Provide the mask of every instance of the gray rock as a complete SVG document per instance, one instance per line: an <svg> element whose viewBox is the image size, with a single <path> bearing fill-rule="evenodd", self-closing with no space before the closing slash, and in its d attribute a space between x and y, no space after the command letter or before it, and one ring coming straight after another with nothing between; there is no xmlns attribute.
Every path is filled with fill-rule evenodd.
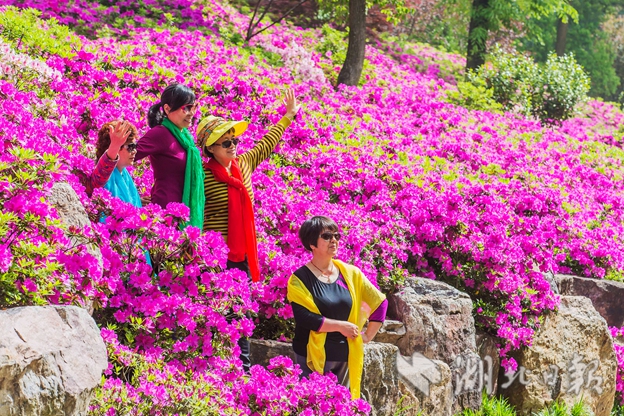
<svg viewBox="0 0 624 416"><path fill-rule="evenodd" d="M102 373L108 366L106 348L95 323L86 310L72 306L32 306L0 311L0 332L2 336L0 343L0 414L10 416L86 415L93 389L99 385Z"/></svg>
<svg viewBox="0 0 624 416"><path fill-rule="evenodd" d="M499 350L495 338L477 329L476 334L476 340L477 350L483 364L484 380L483 386L486 390L489 396L492 397L497 392L500 366L500 359Z"/></svg>
<svg viewBox="0 0 624 416"><path fill-rule="evenodd" d="M584 297L562 296L559 312L547 315L541 328L535 335L531 347L524 347L513 354L518 363L518 373L501 375L499 382L499 393L507 397L510 403L515 406L519 415L528 415L545 407L558 399L570 406L582 398L596 416L608 416L614 403L617 364L612 341L606 322L594 309L590 300Z"/></svg>
<svg viewBox="0 0 624 416"><path fill-rule="evenodd" d="M553 293L558 294L560 294L559 286L557 280L555 276L552 272L544 272L543 275L545 279L549 284Z"/></svg>
<svg viewBox="0 0 624 416"><path fill-rule="evenodd" d="M624 294L624 283L615 281L586 278L568 275L555 275L555 279L560 289L561 295L572 296L584 296L588 298L592 301L594 307L598 312L606 321L609 326L614 326L619 328L624 326Z"/></svg>
<svg viewBox="0 0 624 416"><path fill-rule="evenodd" d="M294 364L295 360L295 354L292 348L293 344L269 340L250 339L250 356L251 364L254 365L268 366L271 359L278 356L285 356L291 358Z"/></svg>
<svg viewBox="0 0 624 416"><path fill-rule="evenodd" d="M403 323L399 321L391 320L387 319L379 330L377 334L374 339L375 342L389 343L395 345L398 343L401 338L405 335L406 331Z"/></svg>
<svg viewBox="0 0 624 416"><path fill-rule="evenodd" d="M477 353L470 351L466 351L456 357L454 361L450 365L450 369L452 376L453 393L454 397L452 409L452 414L460 413L466 409L480 409L482 401L482 390L484 387L484 377L486 374L483 367L485 363L481 359Z"/></svg>
<svg viewBox="0 0 624 416"><path fill-rule="evenodd" d="M399 375L397 371L397 360L398 350L396 346L384 343L371 342L365 346L364 370L363 370L361 391L363 396L371 405L371 416L393 415L401 409L406 410L419 409L419 400L411 390L405 388L401 390L399 383Z"/></svg>
<svg viewBox="0 0 624 416"><path fill-rule="evenodd" d="M411 356L414 352L418 352L431 359L438 359L448 364L452 363L457 356L467 351L476 352L474 320L472 314L472 301L466 293L460 291L445 283L425 278L407 278L404 289L390 296L388 312L389 316L402 322L405 326L406 334L399 340L398 345L402 355Z"/></svg>
<svg viewBox="0 0 624 416"><path fill-rule="evenodd" d="M481 394L479 389L471 389L456 385L458 381L466 380L464 376L469 369L462 366L479 360L476 347L474 319L472 315L472 301L468 295L443 282L416 277L406 279L405 287L401 291L389 296L389 316L404 323L406 334L396 342L403 356L410 356L415 353L419 353L430 359L439 360L445 363L452 373L452 391L455 396L453 408L454 413L465 409L479 409L481 404ZM458 357L464 357L465 361L457 362Z"/></svg>
<svg viewBox="0 0 624 416"><path fill-rule="evenodd" d="M410 415L416 415L420 410L424 415L435 416L450 416L452 413L452 409L454 401L451 370L447 364L439 360L433 360L415 352L412 356L408 357L399 356L397 367L399 375L399 381L400 391L407 392L418 399L420 406L409 409Z"/></svg>

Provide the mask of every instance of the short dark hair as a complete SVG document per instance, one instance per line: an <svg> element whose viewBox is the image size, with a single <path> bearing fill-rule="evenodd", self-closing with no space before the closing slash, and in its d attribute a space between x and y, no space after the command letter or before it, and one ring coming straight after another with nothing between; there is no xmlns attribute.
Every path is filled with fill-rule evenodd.
<svg viewBox="0 0 624 416"><path fill-rule="evenodd" d="M188 87L182 84L174 83L167 86L161 95L160 101L152 106L150 108L148 112L148 124L150 128L161 125L166 115L163 108L166 103L170 106L170 111L175 111L185 105L194 103L196 98L194 92Z"/></svg>
<svg viewBox="0 0 624 416"><path fill-rule="evenodd" d="M335 221L328 217L324 216L314 216L304 222L299 230L298 236L305 249L312 252L311 245L316 246L319 237L323 230L329 230L333 232L338 232L338 227Z"/></svg>

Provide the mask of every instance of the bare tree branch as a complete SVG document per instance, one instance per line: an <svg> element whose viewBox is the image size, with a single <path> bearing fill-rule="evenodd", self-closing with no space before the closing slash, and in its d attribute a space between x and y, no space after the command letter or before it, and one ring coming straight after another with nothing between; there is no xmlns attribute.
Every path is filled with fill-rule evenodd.
<svg viewBox="0 0 624 416"><path fill-rule="evenodd" d="M253 37L259 34L275 25L279 23L288 16L298 7L309 0L300 0L299 3L292 7L287 11L278 19L274 21L269 25L261 29L254 33L251 33L257 26L265 15L268 10L272 4L273 0L271 0L259 20L251 27L251 23L248 29L246 41L248 41Z"/></svg>

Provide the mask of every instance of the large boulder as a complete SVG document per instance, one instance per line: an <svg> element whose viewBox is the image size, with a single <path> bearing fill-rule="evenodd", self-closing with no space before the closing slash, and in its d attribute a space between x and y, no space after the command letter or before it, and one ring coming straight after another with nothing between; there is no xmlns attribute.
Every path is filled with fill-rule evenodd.
<svg viewBox="0 0 624 416"><path fill-rule="evenodd" d="M522 348L513 355L518 364L518 371L510 374L502 374L499 383L499 393L507 397L510 403L515 406L519 415L527 415L540 410L558 400L570 405L582 399L597 416L608 416L614 403L617 364L612 341L606 322L593 307L591 301L584 297L562 296L558 312L547 315L541 328L536 333L531 346Z"/></svg>
<svg viewBox="0 0 624 416"><path fill-rule="evenodd" d="M86 310L72 306L31 306L0 311L0 394L0 415L12 416L86 415L92 392L100 383L102 373L108 366L106 348L95 323Z"/></svg>
<svg viewBox="0 0 624 416"><path fill-rule="evenodd" d="M478 409L481 404L481 396L480 387L482 383L479 379L481 373L475 375L474 370L480 359L477 353L476 344L474 319L472 315L472 301L468 295L445 283L429 279L415 277L406 279L405 288L389 297L388 316L404 323L406 334L396 342L403 356L409 356L417 352L432 360L439 360L449 365L452 375L454 401L453 412L459 412L464 409Z"/></svg>
<svg viewBox="0 0 624 416"><path fill-rule="evenodd" d="M474 320L472 314L472 302L469 296L447 284L434 280L416 277L406 279L405 286L401 291L389 296L388 316L404 323L406 333L397 343L402 355L409 356L416 352L432 359L437 359L449 364L453 362L457 356L467 351L476 352L475 331Z"/></svg>
<svg viewBox="0 0 624 416"><path fill-rule="evenodd" d="M555 275L555 279L562 295L573 296L584 296L591 299L594 307L598 312L606 321L609 326L614 326L619 328L624 326L624 300L624 283L615 281L594 279L568 275Z"/></svg>

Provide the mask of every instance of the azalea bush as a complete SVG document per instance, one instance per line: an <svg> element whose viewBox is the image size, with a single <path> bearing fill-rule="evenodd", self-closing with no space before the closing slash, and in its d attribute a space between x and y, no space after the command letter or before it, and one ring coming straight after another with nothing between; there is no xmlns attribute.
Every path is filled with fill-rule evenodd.
<svg viewBox="0 0 624 416"><path fill-rule="evenodd" d="M37 153L33 150L19 147L14 139L5 138L2 144L3 150L0 159L0 308L19 306L64 303L86 305L93 294L93 287L89 279L89 275L96 275L100 272L98 262L84 245L89 231L66 226L59 220L55 210L46 200L55 179L59 177L59 165L55 155ZM75 268L74 264L81 264L80 268Z"/></svg>

